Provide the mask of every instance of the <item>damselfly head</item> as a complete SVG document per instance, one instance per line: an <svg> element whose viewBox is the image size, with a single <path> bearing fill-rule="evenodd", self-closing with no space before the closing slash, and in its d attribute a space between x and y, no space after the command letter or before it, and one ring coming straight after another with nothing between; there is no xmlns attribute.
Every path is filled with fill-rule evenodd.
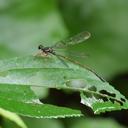
<svg viewBox="0 0 128 128"><path fill-rule="evenodd" d="M40 50L44 48L44 46L43 45L39 45L38 48Z"/></svg>

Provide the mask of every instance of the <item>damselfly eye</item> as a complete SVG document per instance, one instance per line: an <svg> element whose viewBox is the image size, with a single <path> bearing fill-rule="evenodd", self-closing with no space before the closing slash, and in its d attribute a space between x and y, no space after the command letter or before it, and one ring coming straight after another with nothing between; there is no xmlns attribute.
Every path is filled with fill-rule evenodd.
<svg viewBox="0 0 128 128"><path fill-rule="evenodd" d="M39 49L43 49L44 48L43 45L39 45L38 48Z"/></svg>

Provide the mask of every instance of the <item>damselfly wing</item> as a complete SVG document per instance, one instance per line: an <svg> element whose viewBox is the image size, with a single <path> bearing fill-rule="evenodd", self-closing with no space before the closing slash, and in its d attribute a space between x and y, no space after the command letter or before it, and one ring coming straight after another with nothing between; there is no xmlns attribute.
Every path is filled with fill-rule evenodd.
<svg viewBox="0 0 128 128"><path fill-rule="evenodd" d="M73 45L78 44L83 42L89 38L90 38L91 34L89 32L85 31L83 32L82 32L72 37L68 38L64 40L58 41L60 42L54 43L56 44L51 47L53 48L62 48Z"/></svg>
<svg viewBox="0 0 128 128"><path fill-rule="evenodd" d="M39 51L40 49L42 53L46 55L51 54L57 56L58 58L62 58L72 62L83 67L92 72L103 81L106 81L102 78L96 73L91 69L88 67L79 63L79 62L72 59L66 56L64 56L60 54L59 54L55 51L58 51L55 49L63 48L74 45L81 43L87 40L91 35L89 32L85 31L83 32L82 32L72 37L68 38L64 40L58 41L60 42L54 43L56 44L50 47L44 47L43 45L39 45Z"/></svg>

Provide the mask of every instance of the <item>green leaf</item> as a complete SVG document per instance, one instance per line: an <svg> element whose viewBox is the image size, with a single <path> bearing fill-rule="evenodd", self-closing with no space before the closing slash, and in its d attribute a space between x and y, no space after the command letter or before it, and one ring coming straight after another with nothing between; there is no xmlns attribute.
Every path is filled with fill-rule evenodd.
<svg viewBox="0 0 128 128"><path fill-rule="evenodd" d="M0 115L3 116L3 117L8 119L16 123L19 127L23 128L27 128L27 127L19 116L13 113L8 111L1 108L0 109Z"/></svg>
<svg viewBox="0 0 128 128"><path fill-rule="evenodd" d="M128 108L128 103L127 99L110 85L106 82L101 81L95 74L88 70L84 68L65 60L65 63L67 63L68 67L63 64L59 59L54 56L43 57L39 57L25 56L27 57L16 58L0 61L0 91L1 91L0 95L1 99L0 106L8 110L24 115L44 118L49 117L59 117L78 116L82 115L79 111L61 107L57 107L52 105L42 104L35 95L32 90L29 90L34 86L39 87L50 88L61 89L65 89L73 91L77 91L81 93L81 103L86 105L92 108L95 114L97 114L101 112L117 110L126 109Z"/></svg>
<svg viewBox="0 0 128 128"><path fill-rule="evenodd" d="M0 85L0 107L1 107L8 110L12 112L14 112L18 114L31 117L44 118L51 118L66 117L79 116L83 115L78 110L74 110L62 107L59 107L51 105L41 103L39 100L30 88L30 86L21 85L17 84L19 85L12 84L12 86L10 82L10 84L5 84L5 83Z"/></svg>

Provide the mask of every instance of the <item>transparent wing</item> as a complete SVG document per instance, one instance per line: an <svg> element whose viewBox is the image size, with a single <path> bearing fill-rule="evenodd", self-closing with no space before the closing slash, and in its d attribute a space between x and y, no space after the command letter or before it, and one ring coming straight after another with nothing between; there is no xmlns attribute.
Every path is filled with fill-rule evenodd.
<svg viewBox="0 0 128 128"><path fill-rule="evenodd" d="M81 43L89 38L91 35L89 32L85 31L83 32L82 32L74 36L64 40L58 42L54 45L53 46L52 48L61 48L66 47L72 45L78 44Z"/></svg>
<svg viewBox="0 0 128 128"><path fill-rule="evenodd" d="M68 50L68 52L65 51L65 49L56 49L56 53L58 53L64 55L68 55L72 57L81 58L85 59L89 57L89 54L88 54L84 52L74 51Z"/></svg>

